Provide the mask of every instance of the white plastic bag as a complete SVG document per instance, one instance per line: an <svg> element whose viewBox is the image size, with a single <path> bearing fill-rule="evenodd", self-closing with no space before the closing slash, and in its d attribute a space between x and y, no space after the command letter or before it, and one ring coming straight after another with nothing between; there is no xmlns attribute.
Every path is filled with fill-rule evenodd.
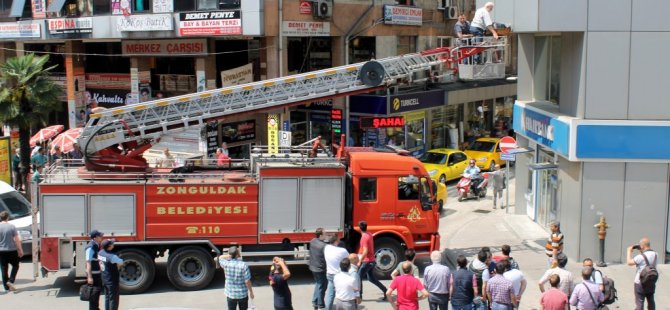
<svg viewBox="0 0 670 310"><path fill-rule="evenodd" d="M255 306L254 299L249 299L248 310L257 310L259 309Z"/></svg>

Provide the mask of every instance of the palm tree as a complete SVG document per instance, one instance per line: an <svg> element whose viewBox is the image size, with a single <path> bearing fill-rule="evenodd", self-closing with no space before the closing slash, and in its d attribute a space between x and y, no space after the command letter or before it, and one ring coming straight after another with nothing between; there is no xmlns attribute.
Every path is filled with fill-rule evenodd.
<svg viewBox="0 0 670 310"><path fill-rule="evenodd" d="M24 168L23 172L29 171L30 163L30 144L31 128L42 126L52 111L60 110L62 105L57 97L62 93L62 88L54 83L48 78L50 73L56 66L44 67L49 59L49 55L39 56L28 54L8 59L5 63L0 65L0 121L12 127L19 129L19 138L21 163ZM29 182L25 182L26 186L26 192L29 192ZM27 177L27 173L22 173L23 177Z"/></svg>

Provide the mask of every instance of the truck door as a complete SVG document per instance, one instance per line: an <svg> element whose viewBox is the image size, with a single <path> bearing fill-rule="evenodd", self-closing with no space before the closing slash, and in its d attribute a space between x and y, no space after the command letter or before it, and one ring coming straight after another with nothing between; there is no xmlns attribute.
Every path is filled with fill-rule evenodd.
<svg viewBox="0 0 670 310"><path fill-rule="evenodd" d="M385 194L380 195L380 191L385 188L389 188L394 185L389 183L394 179L386 177L361 176L354 178L354 189L358 189L354 194L354 200L357 203L355 219L364 219L368 221L369 227L374 226L395 225L394 219L396 215L395 208L393 201L395 200L393 196ZM357 226L357 222L352 225Z"/></svg>
<svg viewBox="0 0 670 310"><path fill-rule="evenodd" d="M425 199L430 200L431 195L428 183L428 179L424 178L420 179L419 177L412 175L402 176L397 178L397 185L396 220L396 225L408 227L412 233L417 234L430 232L433 225L431 224L435 218L435 213L433 209L427 206L422 206L421 197L425 195ZM422 182L426 184L419 184Z"/></svg>

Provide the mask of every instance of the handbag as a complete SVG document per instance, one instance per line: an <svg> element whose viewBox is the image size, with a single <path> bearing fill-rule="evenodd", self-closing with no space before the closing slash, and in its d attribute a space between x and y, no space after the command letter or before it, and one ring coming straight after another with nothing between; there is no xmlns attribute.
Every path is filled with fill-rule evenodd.
<svg viewBox="0 0 670 310"><path fill-rule="evenodd" d="M597 303L591 292L585 284L583 284L589 294L590 297L593 303L596 307L596 309L603 310L609 310L609 308L605 305L601 303Z"/></svg>
<svg viewBox="0 0 670 310"><path fill-rule="evenodd" d="M93 286L92 286L88 284L84 284L80 287L79 292L79 296L81 301L89 301L93 292Z"/></svg>

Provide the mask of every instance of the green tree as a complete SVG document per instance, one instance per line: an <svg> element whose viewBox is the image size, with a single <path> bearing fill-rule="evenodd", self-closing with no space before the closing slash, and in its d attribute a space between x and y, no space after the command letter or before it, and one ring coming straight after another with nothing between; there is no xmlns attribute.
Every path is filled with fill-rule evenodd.
<svg viewBox="0 0 670 310"><path fill-rule="evenodd" d="M50 112L60 110L62 105L57 97L62 93L62 88L54 83L49 78L50 72L57 66L45 67L49 59L49 55L39 56L28 54L8 59L5 63L0 65L0 122L19 130L19 136L21 163L24 168L23 178L26 178L30 165L30 146L31 128L44 126ZM26 180L26 191L29 192L29 180Z"/></svg>

